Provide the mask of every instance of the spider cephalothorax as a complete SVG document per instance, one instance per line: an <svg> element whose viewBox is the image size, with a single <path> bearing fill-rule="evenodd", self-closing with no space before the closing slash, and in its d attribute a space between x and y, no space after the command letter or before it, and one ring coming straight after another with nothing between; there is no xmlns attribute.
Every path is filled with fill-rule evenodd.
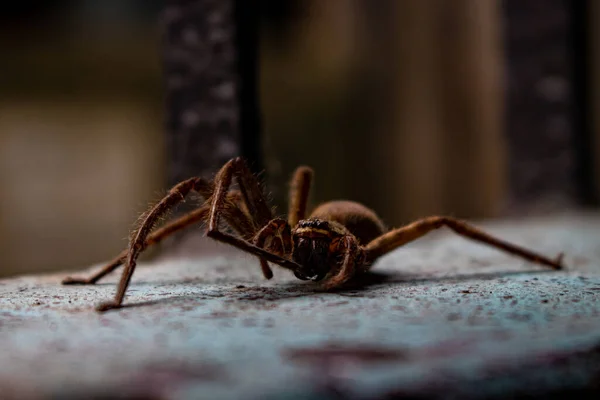
<svg viewBox="0 0 600 400"><path fill-rule="evenodd" d="M313 172L309 167L298 167L292 178L288 219L274 218L256 178L252 175L243 159L235 158L226 163L211 182L202 178L191 178L178 184L144 216L142 223L132 237L129 247L104 268L88 279L65 278L63 284L93 284L124 263L125 268L114 300L97 306L100 312L121 306L139 255L147 246L157 243L174 232L196 223L207 223L207 237L229 244L258 257L263 275L269 280L273 275L269 262L291 270L298 279L319 281L324 289L333 289L341 286L350 279L365 272L381 256L434 230L444 226L465 237L484 243L525 259L557 269L562 269L562 254L554 260L496 238L462 221L451 217L435 216L424 218L406 226L388 231L375 212L361 204L349 201L332 201L321 204L307 217L307 203ZM197 193L206 200L199 208L160 228L153 231L153 226L166 212L184 199L191 192ZM221 221L229 227L233 233L221 230ZM240 190L229 188L235 178Z"/></svg>

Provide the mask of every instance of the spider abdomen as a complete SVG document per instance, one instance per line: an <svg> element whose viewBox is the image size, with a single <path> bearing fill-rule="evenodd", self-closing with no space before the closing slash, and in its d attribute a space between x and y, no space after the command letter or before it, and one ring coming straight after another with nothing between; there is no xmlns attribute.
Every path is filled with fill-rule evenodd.
<svg viewBox="0 0 600 400"><path fill-rule="evenodd" d="M357 202L341 200L324 203L315 208L309 217L311 218L334 221L342 225L359 240L360 244L364 245L385 232L386 228L381 220L374 211L363 205Z"/></svg>

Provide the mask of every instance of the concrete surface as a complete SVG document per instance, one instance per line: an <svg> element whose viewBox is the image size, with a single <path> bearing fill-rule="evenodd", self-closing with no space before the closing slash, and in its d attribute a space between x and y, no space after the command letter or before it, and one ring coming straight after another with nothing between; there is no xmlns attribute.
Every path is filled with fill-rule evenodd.
<svg viewBox="0 0 600 400"><path fill-rule="evenodd" d="M94 304L113 297L117 275L96 286L62 286L58 283L66 274L24 277L0 281L0 398L191 399L318 399L472 398L562 394L600 389L600 217L583 215L486 225L494 234L551 255L564 251L568 271L549 271L444 232L396 251L379 261L366 283L335 293L317 293L311 284L295 280L289 272L277 269L273 281L263 281L257 261L217 243L203 257L185 258L171 256L142 265L136 272L126 300L130 307L100 315L93 310Z"/></svg>

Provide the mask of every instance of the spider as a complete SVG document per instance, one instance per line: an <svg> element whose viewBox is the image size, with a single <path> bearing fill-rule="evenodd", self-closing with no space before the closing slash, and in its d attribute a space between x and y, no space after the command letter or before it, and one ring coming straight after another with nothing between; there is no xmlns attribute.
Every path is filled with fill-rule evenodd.
<svg viewBox="0 0 600 400"><path fill-rule="evenodd" d="M319 281L325 290L337 289L352 278L365 273L378 258L441 227L446 227L463 236L557 270L562 269L562 253L554 260L494 237L460 219L444 216L430 216L399 228L388 230L375 212L360 203L342 200L321 203L306 217L309 191L313 177L313 170L305 166L298 167L292 177L290 185L288 219L275 218L263 195L261 186L242 158L233 158L218 171L213 181L197 177L188 179L174 186L164 198L143 215L140 226L134 231L128 248L98 272L87 279L66 277L62 284L94 284L121 265L125 265L114 300L100 304L95 308L101 312L121 307L139 255L145 249L175 232L195 223L207 223L207 237L229 244L258 257L263 275L267 280L273 276L269 262L292 271L298 279ZM160 218L194 191L206 200L200 207L154 231L153 227ZM235 178L239 190L229 188ZM230 229L222 230L222 220Z"/></svg>

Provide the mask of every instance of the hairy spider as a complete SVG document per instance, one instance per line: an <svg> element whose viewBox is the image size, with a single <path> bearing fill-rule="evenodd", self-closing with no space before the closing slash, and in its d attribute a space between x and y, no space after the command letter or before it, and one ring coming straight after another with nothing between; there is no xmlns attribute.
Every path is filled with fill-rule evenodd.
<svg viewBox="0 0 600 400"><path fill-rule="evenodd" d="M102 311L121 307L140 252L178 230L198 222L207 222L207 236L229 244L258 257L263 275L269 280L273 275L269 262L291 270L298 279L320 281L324 289L338 288L351 278L367 271L376 259L397 248L421 237L433 230L446 226L458 234L523 258L558 270L562 268L562 253L554 260L494 237L458 219L444 216L433 216L418 220L408 225L388 231L379 217L364 205L349 201L332 201L321 204L306 218L307 203L313 172L311 168L303 166L297 168L290 183L288 220L273 218L273 214L264 197L258 181L242 158L233 158L221 168L212 182L201 178L192 178L175 185L166 196L145 214L139 227L133 234L128 248L97 273L87 279L66 278L62 284L93 284L123 263L125 267L114 300L98 305L96 309ZM165 213L182 201L191 191L199 194L206 200L201 207L158 229L152 231L154 225ZM220 227L221 218L234 233L224 232ZM234 178L240 190L229 189Z"/></svg>

